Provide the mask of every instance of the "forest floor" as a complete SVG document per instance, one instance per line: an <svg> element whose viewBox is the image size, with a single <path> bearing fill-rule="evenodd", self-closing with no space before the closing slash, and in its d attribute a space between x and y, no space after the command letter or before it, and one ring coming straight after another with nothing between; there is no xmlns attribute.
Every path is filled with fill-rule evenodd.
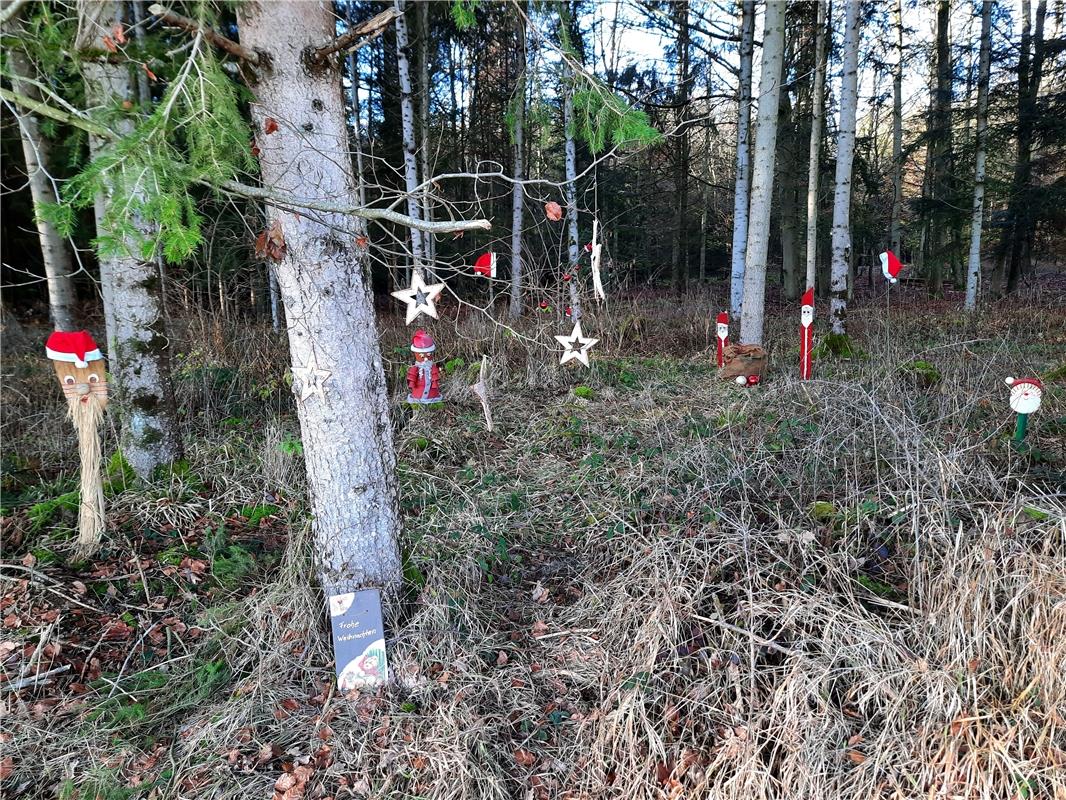
<svg viewBox="0 0 1066 800"><path fill-rule="evenodd" d="M745 391L714 377L710 297L693 295L683 302L635 298L586 323L586 335L600 335L591 370L559 368L544 342L565 323L530 322L517 336L475 320L434 327L448 375L444 408L396 412L407 594L388 609L391 686L377 694L336 694L327 618L313 568L298 431L283 373L284 345L268 331L189 320L175 342L188 461L150 483L134 483L115 460L108 477L109 529L99 558L72 561L77 455L49 364L36 349L4 358L1 778L7 796L42 798L576 798L1066 798L1066 319L1061 295L1008 303L968 321L947 301L871 302L852 311L853 358L819 358L813 382L796 381L796 315L779 309L769 321L773 361L765 384ZM1012 448L1005 376L1043 375L1048 389L1023 449ZM468 384L481 353L492 354L496 431L489 435ZM388 328L384 350L397 388L408 356L403 326Z"/></svg>

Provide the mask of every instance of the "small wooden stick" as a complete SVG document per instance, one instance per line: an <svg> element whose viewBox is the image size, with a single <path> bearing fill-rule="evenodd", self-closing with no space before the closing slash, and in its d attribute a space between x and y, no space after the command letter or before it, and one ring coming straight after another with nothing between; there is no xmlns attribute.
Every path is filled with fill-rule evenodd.
<svg viewBox="0 0 1066 800"><path fill-rule="evenodd" d="M361 23L350 29L344 34L317 48L312 48L306 51L306 57L309 62L317 64L323 63L327 57L336 52L357 49L382 33L391 22L401 15L396 8L390 8Z"/></svg>
<svg viewBox="0 0 1066 800"><path fill-rule="evenodd" d="M483 356L481 363L478 382L470 386L471 390L480 400L485 418L488 432L493 432L493 422L489 400L488 369L488 356Z"/></svg>
<svg viewBox="0 0 1066 800"><path fill-rule="evenodd" d="M227 38L213 29L202 25L196 21L172 11L159 4L155 3L148 8L149 13L157 17L165 24L180 28L191 33L200 33L211 43L230 54L251 64L258 66L261 62L258 54Z"/></svg>

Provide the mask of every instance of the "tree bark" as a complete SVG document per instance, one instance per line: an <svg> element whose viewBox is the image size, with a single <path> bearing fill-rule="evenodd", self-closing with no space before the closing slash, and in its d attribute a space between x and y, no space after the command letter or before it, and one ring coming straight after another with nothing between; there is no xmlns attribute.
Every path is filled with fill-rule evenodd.
<svg viewBox="0 0 1066 800"><path fill-rule="evenodd" d="M830 318L832 333L845 335L851 253L850 224L850 210L853 162L856 128L859 29L858 24L859 1L846 4L846 16L843 58L835 183L830 286Z"/></svg>
<svg viewBox="0 0 1066 800"><path fill-rule="evenodd" d="M965 310L973 312L976 308L981 274L981 247L987 147L987 114L991 51L991 2L982 3L982 16L980 46L975 151L975 177L970 246L967 273Z"/></svg>
<svg viewBox="0 0 1066 800"><path fill-rule="evenodd" d="M805 288L814 287L816 282L818 211L818 192L820 172L820 156L825 116L825 101L826 59L827 19L829 0L817 4L815 68L812 95L812 122L810 139L807 196L807 211Z"/></svg>
<svg viewBox="0 0 1066 800"><path fill-rule="evenodd" d="M949 31L950 19L950 3L946 0L938 0L936 38L936 81L930 127L931 182L932 214L930 220L928 247L928 279L930 295L941 296L944 273L944 262L950 258L948 233L954 215L951 202L952 152L951 98L952 94L952 72Z"/></svg>
<svg viewBox="0 0 1066 800"><path fill-rule="evenodd" d="M677 24L677 67L675 97L679 122L675 134L675 193L676 198L674 236L672 252L672 282L675 292L682 293L688 277L688 246L686 218L688 207L689 159L690 147L688 133L688 107L690 95L689 76L689 59L690 55L688 18L689 14L688 0L675 0L673 7Z"/></svg>
<svg viewBox="0 0 1066 800"><path fill-rule="evenodd" d="M769 2L765 11L758 112L756 128L750 208L743 281L743 298L741 310L741 341L745 344L763 344L766 263L769 241L771 202L773 191L778 113L783 60L785 3Z"/></svg>
<svg viewBox="0 0 1066 800"><path fill-rule="evenodd" d="M516 81L513 110L514 118L513 139L514 161L514 183L512 189L511 276L511 293L509 313L512 319L519 319L523 309L522 230L524 215L524 129L526 82L526 32L524 16L518 15L517 30L518 39Z"/></svg>
<svg viewBox="0 0 1066 800"><path fill-rule="evenodd" d="M422 198L423 218L428 221L433 220L432 201L432 186L428 181L431 174L430 125L430 110L432 94L432 86L430 72L430 27L429 16L430 2L419 3L421 40L420 45L420 77L421 101L419 105L420 121L422 179L425 184ZM435 239L433 233L423 232L424 253L431 275L435 275Z"/></svg>
<svg viewBox="0 0 1066 800"><path fill-rule="evenodd" d="M18 125L39 238L47 283L50 312L53 324L58 331L72 331L76 329L74 314L74 294L72 278L73 269L69 251L52 224L39 213L41 205L57 203L57 195L47 170L50 152L49 141L41 134L36 115L25 112L18 117ZM41 95L33 85L22 80L33 78L30 62L20 50L13 48L7 52L13 74L12 90L37 101Z"/></svg>
<svg viewBox="0 0 1066 800"><path fill-rule="evenodd" d="M738 101L738 116L733 231L731 259L730 305L731 313L734 318L740 315L744 288L745 261L748 235L748 216L750 200L750 156L749 146L751 114L752 70L755 11L754 0L742 0L742 12L740 53L740 79Z"/></svg>
<svg viewBox="0 0 1066 800"><path fill-rule="evenodd" d="M898 256L902 257L902 236L901 227L902 205L902 175L903 171L902 146L902 93L904 48L903 41L903 0L897 0L896 13L897 57L893 78L893 201L890 225L891 250Z"/></svg>
<svg viewBox="0 0 1066 800"><path fill-rule="evenodd" d="M564 64L564 108L565 164L566 177L565 192L567 207L568 263L571 277L567 287L570 301L572 318L575 322L581 319L581 306L577 283L577 269L580 257L578 208L577 209L577 178L576 147L573 114L573 83L569 67Z"/></svg>
<svg viewBox="0 0 1066 800"><path fill-rule="evenodd" d="M337 593L372 584L394 590L402 578L397 542L400 530L395 473L396 462L383 367L369 281L369 263L355 241L357 229L354 217L333 211L299 216L270 205L267 214L282 225L288 250L275 267L285 306L290 351L321 581L326 593ZM300 54L334 35L332 6L325 3L257 2L237 6L242 44L269 55L271 66L260 73L252 116L260 130L269 116L283 122L279 131L262 139L260 160L263 185L280 194L355 201L357 190L349 152L339 68L331 62L309 71Z"/></svg>
<svg viewBox="0 0 1066 800"><path fill-rule="evenodd" d="M397 59L398 76L401 95L401 119L408 215L415 219L421 219L420 202L417 192L418 182L418 168L415 135L414 108L409 52L410 48L407 23L405 15L406 0L395 0L395 6L400 15L395 21L396 33ZM422 232L411 228L410 232L414 270L421 270L425 263L425 252ZM270 0L275 3L283 0Z"/></svg>
<svg viewBox="0 0 1066 800"><path fill-rule="evenodd" d="M127 239L123 255L101 256L99 262L107 331L109 365L121 415L123 456L138 476L148 479L158 467L176 461L182 454L176 406L173 393L166 326L163 313L161 276L155 263L138 258L140 242ZM114 108L135 96L128 65L87 57L82 67L87 103L92 107ZM78 50L99 51L101 38L123 21L121 2L82 0L78 4L79 21ZM102 234L108 203L126 201L105 190L96 200L97 230ZM128 115L112 124L121 135L133 131L133 121ZM90 135L89 148L94 158L104 150L108 142ZM151 232L143 220L133 219L133 223L147 235Z"/></svg>

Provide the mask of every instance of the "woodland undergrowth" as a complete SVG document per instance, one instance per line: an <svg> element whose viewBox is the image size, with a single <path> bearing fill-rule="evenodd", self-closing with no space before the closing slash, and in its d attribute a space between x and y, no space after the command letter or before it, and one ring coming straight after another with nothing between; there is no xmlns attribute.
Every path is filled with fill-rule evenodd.
<svg viewBox="0 0 1066 800"><path fill-rule="evenodd" d="M560 368L546 344L565 322L543 316L507 331L476 312L434 323L448 402L442 409L395 410L404 516L405 594L389 607L391 686L380 694L337 695L322 596L316 588L298 429L284 375L285 343L267 330L191 316L177 319L177 386L188 459L149 483L137 484L113 457L107 481L110 527L99 558L73 561L77 455L49 365L40 353L6 354L3 393L3 787L9 797L414 798L1065 798L1066 794L1066 420L1062 379L1051 381L1024 448L1013 448L1003 377L1050 373L1066 360L1066 318L1051 300L1042 315L1028 301L968 320L941 300L859 304L851 319L853 358L819 360L813 382L796 381L797 337L791 312L771 315L771 372L763 386L746 391L715 379L708 297L634 297L584 319L586 333L600 337L590 370ZM389 319L382 347L398 400L410 331ZM496 430L488 434L470 386L482 356L491 358Z"/></svg>

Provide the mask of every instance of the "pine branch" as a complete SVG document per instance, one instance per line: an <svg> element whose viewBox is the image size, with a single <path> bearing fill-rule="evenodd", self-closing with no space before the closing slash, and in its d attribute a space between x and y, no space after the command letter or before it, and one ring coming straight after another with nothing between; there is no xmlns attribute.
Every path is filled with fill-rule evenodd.
<svg viewBox="0 0 1066 800"><path fill-rule="evenodd" d="M400 14L396 8L390 8L378 14L366 21L350 29L343 35L317 48L310 48L306 54L307 61L313 64L321 64L332 54L336 52L357 50L381 34Z"/></svg>
<svg viewBox="0 0 1066 800"><path fill-rule="evenodd" d="M157 17L165 24L182 29L188 32L202 34L205 39L226 52L255 66L260 66L260 58L258 54L229 39L216 31L193 20L170 10L157 3L148 7L149 13Z"/></svg>

